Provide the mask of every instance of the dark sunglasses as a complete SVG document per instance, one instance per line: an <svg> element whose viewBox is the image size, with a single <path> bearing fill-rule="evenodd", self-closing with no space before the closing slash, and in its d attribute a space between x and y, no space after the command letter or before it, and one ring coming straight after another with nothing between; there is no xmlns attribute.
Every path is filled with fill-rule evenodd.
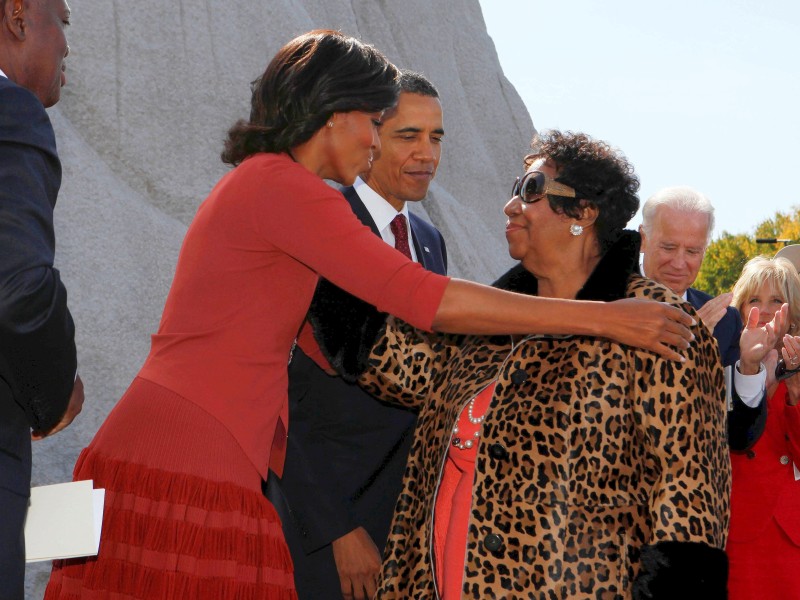
<svg viewBox="0 0 800 600"><path fill-rule="evenodd" d="M542 172L536 171L530 171L521 178L517 176L512 191L512 198L519 196L522 201L529 204L534 203L542 199L544 195L549 194L563 197L576 198L576 191L572 188L554 180Z"/></svg>
<svg viewBox="0 0 800 600"><path fill-rule="evenodd" d="M787 369L785 362L782 358L778 361L775 372L776 381L787 379L800 372L800 367L792 369Z"/></svg>

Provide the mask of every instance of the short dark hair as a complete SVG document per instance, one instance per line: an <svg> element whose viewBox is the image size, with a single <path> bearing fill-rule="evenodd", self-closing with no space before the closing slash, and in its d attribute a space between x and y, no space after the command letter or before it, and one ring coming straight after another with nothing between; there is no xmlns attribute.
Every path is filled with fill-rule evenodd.
<svg viewBox="0 0 800 600"><path fill-rule="evenodd" d="M429 80L421 73L406 69L401 69L399 73L399 86L401 92L420 94L428 97L439 98L439 92L430 80Z"/></svg>
<svg viewBox="0 0 800 600"><path fill-rule="evenodd" d="M618 238L625 226L635 214L639 206L638 192L640 184L632 165L621 152L605 142L591 138L587 134L551 130L535 136L531 144L533 152L525 157L524 162L527 169L538 158L550 159L555 165L558 173L556 180L575 189L577 194L576 198L547 195L552 210L576 219L581 217L581 208L588 204L598 209L598 216L594 225L601 251L605 252Z"/></svg>
<svg viewBox="0 0 800 600"><path fill-rule="evenodd" d="M239 120L229 131L221 157L225 163L237 165L250 155L260 152L283 152L308 140L336 112L362 111L367 112L380 112L395 104L399 93L397 69L377 49L354 38L332 30L314 30L293 39L281 48L269 64L262 76L253 82L250 120Z"/></svg>

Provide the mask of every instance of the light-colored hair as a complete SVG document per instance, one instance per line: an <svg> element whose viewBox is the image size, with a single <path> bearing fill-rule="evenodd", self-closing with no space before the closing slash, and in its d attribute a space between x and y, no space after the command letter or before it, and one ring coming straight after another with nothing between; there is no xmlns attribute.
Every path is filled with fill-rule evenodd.
<svg viewBox="0 0 800 600"><path fill-rule="evenodd" d="M782 257L774 258L762 255L749 260L745 265L740 276L733 289L733 297L731 305L742 315L743 321L748 317L743 310L749 299L757 293L759 289L767 283L771 283L783 296L785 302L789 304L789 320L792 331L796 331L800 321L800 278L793 264L788 260Z"/></svg>
<svg viewBox="0 0 800 600"><path fill-rule="evenodd" d="M710 242L715 222L714 207L705 195L688 186L674 186L661 189L651 196L644 204L642 210L642 227L646 235L650 235L652 225L661 206L666 206L674 210L689 213L695 213L707 216L708 222L706 245Z"/></svg>

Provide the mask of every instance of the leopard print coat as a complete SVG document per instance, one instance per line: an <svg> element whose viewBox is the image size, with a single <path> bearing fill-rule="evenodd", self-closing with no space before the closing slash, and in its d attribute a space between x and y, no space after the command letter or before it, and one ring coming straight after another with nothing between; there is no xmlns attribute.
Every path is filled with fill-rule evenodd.
<svg viewBox="0 0 800 600"><path fill-rule="evenodd" d="M390 317L359 381L375 397L416 409L420 415L386 549L377 599L438 599L433 568L432 529L435 500L454 425L467 402L494 380L498 380L491 406L485 416L478 451L461 598L621 599L634 598L724 598L727 567L723 551L727 533L730 472L726 440L724 379L715 340L701 324L692 328L696 337L681 364L604 339L582 336L529 336L515 345L509 338L426 334ZM638 244L626 237L606 254L578 297L587 299L648 298L692 309L667 289L638 275ZM498 287L535 295L536 279L518 265L498 282Z"/></svg>

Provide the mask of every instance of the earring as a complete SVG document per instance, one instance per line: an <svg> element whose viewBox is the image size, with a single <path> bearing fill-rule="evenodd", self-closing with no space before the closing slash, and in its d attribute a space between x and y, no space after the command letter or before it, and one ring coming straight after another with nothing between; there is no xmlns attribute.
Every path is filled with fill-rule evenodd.
<svg viewBox="0 0 800 600"><path fill-rule="evenodd" d="M330 128L334 127L333 126L333 121L328 121L327 123L327 127Z"/></svg>
<svg viewBox="0 0 800 600"><path fill-rule="evenodd" d="M573 223L570 227L569 229L570 233L574 236L578 236L582 235L584 228L580 225L576 223Z"/></svg>

